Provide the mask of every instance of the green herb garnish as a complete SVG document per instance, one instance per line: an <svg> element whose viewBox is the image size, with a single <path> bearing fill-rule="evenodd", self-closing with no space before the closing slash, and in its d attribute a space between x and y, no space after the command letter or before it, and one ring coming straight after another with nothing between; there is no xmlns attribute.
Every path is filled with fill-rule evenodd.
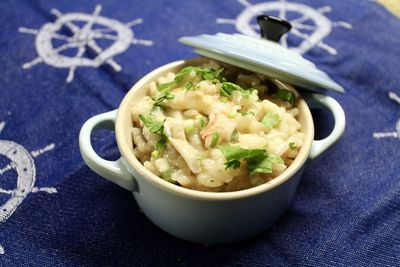
<svg viewBox="0 0 400 267"><path fill-rule="evenodd" d="M207 124L206 120L204 118L200 118L199 123L201 128L204 128Z"/></svg>
<svg viewBox="0 0 400 267"><path fill-rule="evenodd" d="M246 98L247 98L252 94L257 94L258 91L256 89L252 88L244 89L240 86L234 83L230 82L222 82L220 88L220 95L224 97L230 97L233 91L238 91Z"/></svg>
<svg viewBox="0 0 400 267"><path fill-rule="evenodd" d="M230 82L222 82L220 88L220 95L224 97L229 97L232 93L232 92L236 90L242 92L246 91L238 85Z"/></svg>
<svg viewBox="0 0 400 267"><path fill-rule="evenodd" d="M198 160L204 160L205 158L205 157L201 155L197 155L196 158Z"/></svg>
<svg viewBox="0 0 400 267"><path fill-rule="evenodd" d="M171 178L172 171L173 170L169 169L166 171L161 173L161 178L163 178L165 180L170 180Z"/></svg>
<svg viewBox="0 0 400 267"><path fill-rule="evenodd" d="M156 158L158 158L160 155L159 151L155 150L151 153L151 157Z"/></svg>
<svg viewBox="0 0 400 267"><path fill-rule="evenodd" d="M168 90L164 90L158 97L152 97L153 102L154 100L153 106L160 106L161 103L165 100L169 100L174 99L175 95Z"/></svg>
<svg viewBox="0 0 400 267"><path fill-rule="evenodd" d="M155 150L151 153L151 157L156 158L161 157L163 153L168 142L168 137L166 135L162 134L160 137L159 141L157 142L155 146Z"/></svg>
<svg viewBox="0 0 400 267"><path fill-rule="evenodd" d="M167 136L163 134L163 133L165 118L163 122L161 122L157 121L153 116L144 114L139 114L140 119L145 125L149 130L151 132L160 135L160 140L156 143L155 147L155 151L153 151L151 155L155 158L159 156L164 150L168 141L168 137Z"/></svg>
<svg viewBox="0 0 400 267"><path fill-rule="evenodd" d="M221 68L217 70L211 68L205 67L201 67L189 66L184 68L176 74L174 81L177 82L181 81L185 76L189 74L193 71L197 74L201 74L204 80L212 80L216 79L222 81L225 79L221 75L224 68Z"/></svg>
<svg viewBox="0 0 400 267"><path fill-rule="evenodd" d="M161 135L159 140L156 144L156 148L155 146L157 152L161 153L163 152L168 142L168 137L166 135L162 134Z"/></svg>
<svg viewBox="0 0 400 267"><path fill-rule="evenodd" d="M192 88L193 86L193 84L190 80L188 83L187 81L184 85L184 88L188 90Z"/></svg>
<svg viewBox="0 0 400 267"><path fill-rule="evenodd" d="M170 82L161 84L158 85L157 88L159 91L162 91L168 88L174 84L175 84L175 81Z"/></svg>
<svg viewBox="0 0 400 267"><path fill-rule="evenodd" d="M177 82L181 81L185 76L189 74L196 69L194 68L196 67L189 66L187 67L186 67L180 70L175 76L174 81Z"/></svg>
<svg viewBox="0 0 400 267"><path fill-rule="evenodd" d="M186 135L190 135L194 133L195 133L196 129L193 125L192 127L190 127L184 128L184 131Z"/></svg>
<svg viewBox="0 0 400 267"><path fill-rule="evenodd" d="M219 100L224 103L228 102L228 97L224 96L220 96Z"/></svg>
<svg viewBox="0 0 400 267"><path fill-rule="evenodd" d="M172 169L168 169L168 170L162 173L161 173L160 177L165 180L171 183L176 184L180 184L176 181L172 180L172 173L175 171Z"/></svg>
<svg viewBox="0 0 400 267"><path fill-rule="evenodd" d="M248 99L250 96L251 95L256 95L258 94L258 90L253 88L250 88L246 89L242 92L241 92L244 98Z"/></svg>
<svg viewBox="0 0 400 267"><path fill-rule="evenodd" d="M153 116L144 114L139 114L139 117L140 119L145 125L149 130L149 131L153 133L162 134L164 126L165 118L163 122L160 122L156 120Z"/></svg>
<svg viewBox="0 0 400 267"><path fill-rule="evenodd" d="M256 114L252 111L248 111L250 112L241 112L241 115L244 116L251 116L249 115L253 116Z"/></svg>
<svg viewBox="0 0 400 267"><path fill-rule="evenodd" d="M174 81L158 85L157 88L161 91L168 89L172 86L177 84L184 79L184 77L191 73L193 71L197 73L195 74L201 74L204 80L214 80L216 79L220 81L224 81L226 80L221 74L223 70L223 68L216 70L215 70L211 68L200 67L188 66L179 71L175 76ZM185 83L184 88L189 89L193 87L193 83Z"/></svg>
<svg viewBox="0 0 400 267"><path fill-rule="evenodd" d="M249 170L250 176L251 176L257 173L272 173L272 167L274 163L283 163L283 161L280 157L276 156L272 156L264 155L266 157L262 160L257 159L253 160L254 159L247 160L248 165L247 166Z"/></svg>
<svg viewBox="0 0 400 267"><path fill-rule="evenodd" d="M259 157L263 155L265 151L262 149L246 149L239 146L218 146L219 150L223 153L227 161L225 164L227 169L232 168L239 168L240 166L240 161L243 160Z"/></svg>
<svg viewBox="0 0 400 267"><path fill-rule="evenodd" d="M227 169L234 168L232 169L239 168L242 160L246 160L247 165L250 175L253 175L257 173L272 173L272 165L275 163L283 163L283 161L280 157L274 156L270 156L265 150L261 149L246 149L239 146L219 146L220 151L223 153L227 161L225 164Z"/></svg>
<svg viewBox="0 0 400 267"><path fill-rule="evenodd" d="M263 118L261 122L263 125L270 129L274 128L280 121L280 118L278 114L275 114L271 112L267 112Z"/></svg>
<svg viewBox="0 0 400 267"><path fill-rule="evenodd" d="M232 134L231 137L231 142L234 143L238 141L239 139L239 134L237 130L235 129Z"/></svg>
<svg viewBox="0 0 400 267"><path fill-rule="evenodd" d="M276 97L284 101L286 101L290 103L293 107L295 100L295 94L291 91L284 89L279 89L275 94Z"/></svg>
<svg viewBox="0 0 400 267"><path fill-rule="evenodd" d="M203 71L203 78L207 80L215 80L215 79L219 81L225 81L225 78L221 76L222 71L223 73L224 68L221 68L217 70L206 68L204 68Z"/></svg>
<svg viewBox="0 0 400 267"><path fill-rule="evenodd" d="M293 150L297 149L297 146L295 142L291 142L289 143L289 147L292 151Z"/></svg>
<svg viewBox="0 0 400 267"><path fill-rule="evenodd" d="M211 139L210 147L215 147L217 144L220 136L220 132L215 132L212 136L212 141Z"/></svg>
<svg viewBox="0 0 400 267"><path fill-rule="evenodd" d="M237 113L236 112L232 112L228 114L228 118L232 119L235 118Z"/></svg>

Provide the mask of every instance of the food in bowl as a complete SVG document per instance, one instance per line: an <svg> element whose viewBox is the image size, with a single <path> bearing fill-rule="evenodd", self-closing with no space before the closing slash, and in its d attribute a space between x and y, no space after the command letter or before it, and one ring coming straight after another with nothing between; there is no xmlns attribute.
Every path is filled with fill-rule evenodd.
<svg viewBox="0 0 400 267"><path fill-rule="evenodd" d="M175 73L170 73L151 83L146 95L139 102L135 102L131 107L133 151L135 155L146 168L164 180L187 188L204 191L220 192L235 191L250 188L267 182L281 174L293 161L304 141L301 124L295 119L299 112L296 106L296 93L280 86L271 86L272 82L267 77L212 61L200 66L188 66Z"/></svg>
<svg viewBox="0 0 400 267"><path fill-rule="evenodd" d="M160 178L145 167L134 154L137 145L133 144L131 107L135 105L140 105L143 99L152 95L150 91L151 83L169 72L178 73L186 66L200 66L209 60L205 58L190 59L172 62L154 70L139 80L124 97L118 109L94 116L85 122L79 134L79 144L81 153L84 160L91 169L105 178L132 192L138 205L146 216L154 223L162 229L175 236L183 239L201 243L214 244L228 243L248 238L263 231L276 222L288 206L293 198L302 175L307 164L308 159L312 160L321 155L341 137L345 127L345 114L339 103L330 97L319 94L309 94L295 100L295 105L299 110L295 120L301 123L300 132L304 133L304 138L297 155L287 168L282 174L263 184L244 190L228 192L207 192L189 189L175 185ZM102 129L114 130L121 157L115 161L106 160L96 153L92 145L92 136L93 132ZM310 110L304 98L313 106L324 107L332 113L335 120L335 124L332 131L325 139L314 141L314 125ZM236 83L233 77L228 76L229 67L222 71L227 80ZM268 93L274 101L279 101L272 96L275 90L269 86ZM281 105L287 105L286 110L292 110L289 101L284 101ZM140 119L132 125L142 130ZM240 168L246 167L246 160L242 160ZM259 94L260 100L264 97L260 90ZM252 179L246 169L247 178ZM286 88L292 88L289 84L285 84ZM261 79L265 84L269 81ZM259 87L255 83L253 87Z"/></svg>

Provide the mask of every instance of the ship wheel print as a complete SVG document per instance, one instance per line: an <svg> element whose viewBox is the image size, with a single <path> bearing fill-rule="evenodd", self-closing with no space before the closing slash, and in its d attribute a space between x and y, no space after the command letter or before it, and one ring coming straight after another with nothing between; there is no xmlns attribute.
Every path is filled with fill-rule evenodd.
<svg viewBox="0 0 400 267"><path fill-rule="evenodd" d="M259 37L259 27L256 21L256 17L261 14L277 16L291 22L292 28L289 33L282 36L280 42L284 46L298 53L303 54L316 46L326 51L332 55L336 55L338 50L322 41L327 36L328 36L334 27L342 27L348 29L352 29L352 25L343 21L333 22L327 17L324 14L332 10L330 6L326 6L315 9L306 5L298 3L292 3L285 0L252 4L246 0L238 0L244 6L244 10L240 13L236 19L218 18L216 23L223 24L230 24L235 25L236 30L243 34L255 37Z"/></svg>
<svg viewBox="0 0 400 267"><path fill-rule="evenodd" d="M373 133L373 137L377 139L386 138L396 138L400 140L400 119L399 117L395 125L395 129L394 131L384 132L377 132ZM400 105L400 96L393 92L389 92L388 96L389 98L390 99L399 105Z"/></svg>
<svg viewBox="0 0 400 267"><path fill-rule="evenodd" d="M43 148L29 152L21 145L13 141L5 140L0 140L0 156L5 157L8 162L4 166L0 166L0 200L3 200L0 203L0 224L7 220L13 213L29 193L44 192L52 194L53 193L57 193L57 189L52 187L35 187L36 175L36 170L34 162L34 158L54 149L55 145L52 143L47 145ZM16 172L17 179L15 188L10 189L10 184L15 184L8 181L10 177L14 177L11 172ZM0 134L5 126L5 121L0 122ZM4 254L4 249L0 244L0 254ZM4 163L3 158L1 163Z"/></svg>
<svg viewBox="0 0 400 267"><path fill-rule="evenodd" d="M50 11L58 18L54 23L45 23L39 30L22 27L19 28L19 32L36 35L35 45L38 57L22 65L23 69L28 69L39 63L44 63L57 68L66 68L70 70L65 82L69 83L73 80L75 71L77 67L92 67L97 68L106 63L116 71L121 71L122 67L113 59L113 56L122 53L129 48L131 44L149 46L154 43L149 40L136 39L134 33L130 27L140 24L144 21L140 18L125 23L99 15L102 9L102 5L97 5L92 14L78 13L69 13L63 14L55 8ZM98 44L107 40L113 43L109 47L103 48ZM94 58L90 58L90 53L95 54ZM58 42L57 46L53 45Z"/></svg>

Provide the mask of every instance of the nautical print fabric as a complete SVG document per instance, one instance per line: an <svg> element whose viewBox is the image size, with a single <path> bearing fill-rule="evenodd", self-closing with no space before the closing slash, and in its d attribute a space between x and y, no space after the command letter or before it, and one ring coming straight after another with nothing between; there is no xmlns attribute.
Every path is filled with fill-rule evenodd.
<svg viewBox="0 0 400 267"><path fill-rule="evenodd" d="M253 0L201 1L113 1L7 1L0 2L0 82L0 266L346 266L397 266L400 261L400 80L399 70L400 50L400 23L397 1ZM267 231L249 240L230 245L210 246L182 241L160 230L141 213L131 193L99 177L83 163L78 146L78 133L83 123L94 115L115 109L132 85L151 70L172 61L196 57L191 48L177 42L183 36L222 32L257 36L256 16L260 13L284 17L292 23L294 29L281 40L281 44L303 55L345 88L346 94L328 93L340 102L346 112L347 128L341 140L319 158L308 163L293 202L279 221ZM96 152L108 159L119 158L114 135L106 130L93 135ZM313 111L317 138L323 138L331 131L333 120L329 112L317 110Z"/></svg>

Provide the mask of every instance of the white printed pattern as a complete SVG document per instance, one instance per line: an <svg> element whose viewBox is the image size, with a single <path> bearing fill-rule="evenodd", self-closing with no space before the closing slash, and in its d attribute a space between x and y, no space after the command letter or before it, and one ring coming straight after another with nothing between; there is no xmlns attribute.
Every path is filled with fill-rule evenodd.
<svg viewBox="0 0 400 267"><path fill-rule="evenodd" d="M352 25L344 21L333 22L323 14L332 11L330 5L315 9L306 5L298 3L290 3L284 0L269 2L264 2L256 4L251 4L246 0L238 0L244 6L244 10L240 13L236 19L217 18L217 23L224 24L231 24L235 25L237 31L243 34L255 37L259 36L258 30L260 26L252 24L252 20L261 14L270 15L277 13L277 16L287 20L287 13L297 14L297 18L290 20L292 28L288 34L283 35L280 41L282 45L298 53L303 54L316 46L323 49L332 55L336 55L337 51L334 47L330 46L322 41L325 37L329 35L333 27L342 27L348 29L352 29ZM296 47L289 47L287 41L288 35L293 35L304 40Z"/></svg>
<svg viewBox="0 0 400 267"><path fill-rule="evenodd" d="M153 42L149 40L135 39L134 33L130 27L143 23L143 19L139 18L126 23L122 23L114 19L107 18L99 15L102 9L102 5L97 5L94 10L93 14L77 13L69 13L63 14L55 8L50 11L58 18L54 23L45 23L39 30L20 27L19 32L36 35L35 45L38 57L22 65L23 69L28 69L39 63L45 63L57 68L69 68L69 73L66 79L68 83L73 80L75 71L77 67L92 67L97 68L105 63L109 65L116 71L121 71L122 67L113 59L113 56L122 53L132 44L151 46ZM111 46L103 50L96 41L96 39L106 39L114 42ZM61 53L69 49L75 49L77 51L74 57L64 55ZM96 54L95 59L85 58L85 52L92 52ZM57 47L53 47L53 40L63 41L65 43ZM73 34L70 36L64 34L61 30L64 26ZM83 27L76 26L78 21L85 22ZM94 28L95 25L102 28Z"/></svg>
<svg viewBox="0 0 400 267"><path fill-rule="evenodd" d="M400 139L400 117L395 124L395 129L394 131L384 132L377 132L373 133L373 137L377 139L386 138L396 138ZM388 97L395 102L400 105L400 98L397 94L393 92L389 92Z"/></svg>
<svg viewBox="0 0 400 267"><path fill-rule="evenodd" d="M5 203L0 205L0 223L6 221L13 213L29 193L44 192L52 194L53 193L57 193L57 189L53 187L34 187L36 179L36 170L34 162L34 158L39 156L54 149L55 145L54 143L47 145L43 148L29 152L21 145L9 140L0 140L0 155L7 157L11 162L4 167L0 168L0 180L2 175L9 171L14 170L17 172L17 184L16 188L11 190L0 188L0 193L9 195L10 197ZM6 124L3 120L0 124L0 134L5 127ZM4 249L0 244L0 254L4 254Z"/></svg>

